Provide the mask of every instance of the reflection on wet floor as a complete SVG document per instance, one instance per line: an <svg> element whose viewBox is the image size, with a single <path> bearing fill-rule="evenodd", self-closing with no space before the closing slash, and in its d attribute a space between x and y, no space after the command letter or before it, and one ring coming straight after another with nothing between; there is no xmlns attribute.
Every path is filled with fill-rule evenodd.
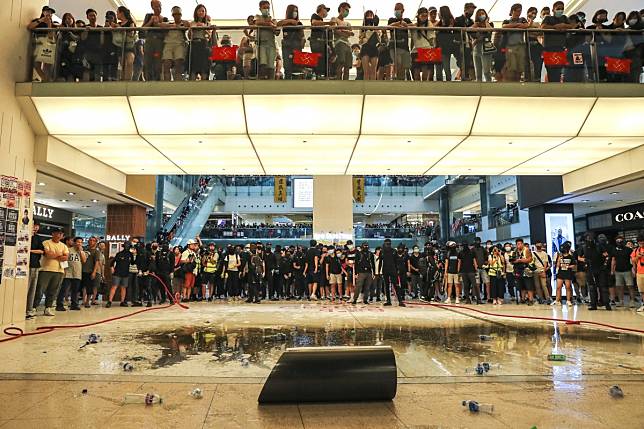
<svg viewBox="0 0 644 429"><path fill-rule="evenodd" d="M269 371L285 349L290 347L391 345L395 351L400 375L406 377L449 376L476 376L477 363L486 362L492 366L485 376L504 375L549 375L556 379L577 379L586 374L644 374L644 337L640 336L582 328L578 326L553 323L549 325L520 325L494 324L485 326L413 327L395 325L361 328L333 328L330 324L321 328L280 326L267 328L231 328L204 326L183 327L169 332L145 332L135 335L138 343L154 345L161 350L161 356L149 362L150 369L159 369L179 364L196 356L203 358L209 356L208 364L221 369L225 367L232 372L230 376L243 376L245 366ZM566 362L549 362L546 358L549 353L566 354Z"/></svg>

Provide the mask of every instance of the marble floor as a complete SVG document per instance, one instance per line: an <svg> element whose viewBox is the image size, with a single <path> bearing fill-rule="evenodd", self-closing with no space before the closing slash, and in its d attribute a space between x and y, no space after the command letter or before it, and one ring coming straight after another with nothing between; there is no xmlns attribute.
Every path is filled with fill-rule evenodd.
<svg viewBox="0 0 644 429"><path fill-rule="evenodd" d="M488 316L461 309L413 305L406 308L322 303L280 302L257 305L192 303L187 311L176 307L161 309L98 325L65 329L0 343L0 398L10 405L0 410L0 427L209 427L222 428L283 427L398 427L421 428L446 427L621 427L644 427L644 334L572 324ZM388 345L394 349L398 370L398 394L392 402L258 406L257 399L265 378L286 347ZM494 314L585 320L644 330L644 316L628 309L590 312L584 307L567 308L543 306L475 306ZM38 317L19 326L30 333L40 326L84 324L131 313L133 308L94 308L77 312L58 313L55 317ZM121 404L125 393L159 393L165 401L160 405ZM495 405L494 414L472 414L460 405L464 398ZM478 376L473 370L480 361L492 364L489 373ZM625 393L622 399L611 398L607 389L617 383ZM102 342L81 347L89 333L100 334ZM566 362L550 362L545 357L550 353L566 354ZM197 386L204 391L203 399L193 399L188 393ZM123 371L125 361L133 366L133 371Z"/></svg>

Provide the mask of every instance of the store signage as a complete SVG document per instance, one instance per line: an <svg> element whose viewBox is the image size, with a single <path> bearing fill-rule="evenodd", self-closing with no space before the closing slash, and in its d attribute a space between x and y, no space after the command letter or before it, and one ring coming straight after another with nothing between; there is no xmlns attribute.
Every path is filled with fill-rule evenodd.
<svg viewBox="0 0 644 429"><path fill-rule="evenodd" d="M34 215L43 218L49 219L53 219L55 210L54 209L41 206L38 205L34 205Z"/></svg>
<svg viewBox="0 0 644 429"><path fill-rule="evenodd" d="M124 235L116 234L112 235L108 234L107 236L106 234L106 241L119 241L123 242L125 241L129 241L131 237L130 235Z"/></svg>
<svg viewBox="0 0 644 429"><path fill-rule="evenodd" d="M644 220L644 211L636 210L628 211L621 213L617 213L614 217L614 219L617 223L628 222L639 220Z"/></svg>

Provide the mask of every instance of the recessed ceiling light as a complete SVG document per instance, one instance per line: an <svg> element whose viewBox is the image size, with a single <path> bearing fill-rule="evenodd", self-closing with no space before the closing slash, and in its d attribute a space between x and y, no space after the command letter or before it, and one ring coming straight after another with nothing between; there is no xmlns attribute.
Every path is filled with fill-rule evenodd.
<svg viewBox="0 0 644 429"><path fill-rule="evenodd" d="M615 201L617 202L623 202L623 200L622 199L618 199L618 200Z"/></svg>
<svg viewBox="0 0 644 429"><path fill-rule="evenodd" d="M608 142L607 146L608 144L609 146L612 145L612 142Z"/></svg>
<svg viewBox="0 0 644 429"><path fill-rule="evenodd" d="M46 186L46 183L42 182L40 182L39 181L38 186Z"/></svg>
<svg viewBox="0 0 644 429"><path fill-rule="evenodd" d="M618 192L614 191L616 192L611 192L610 195L616 195L620 193Z"/></svg>
<svg viewBox="0 0 644 429"><path fill-rule="evenodd" d="M141 171L145 171L145 168L141 168Z"/></svg>
<svg viewBox="0 0 644 429"><path fill-rule="evenodd" d="M82 208L89 208L92 206L87 205L83 205Z"/></svg>
<svg viewBox="0 0 644 429"><path fill-rule="evenodd" d="M97 144L102 144L102 141L97 141Z"/></svg>
<svg viewBox="0 0 644 429"><path fill-rule="evenodd" d="M59 200L62 202L68 202L68 200L64 199Z"/></svg>
<svg viewBox="0 0 644 429"><path fill-rule="evenodd" d="M511 145L514 143L512 142L507 143L510 145Z"/></svg>
<svg viewBox="0 0 644 429"><path fill-rule="evenodd" d="M104 210L102 210L102 213L104 214L107 212Z"/></svg>
<svg viewBox="0 0 644 429"><path fill-rule="evenodd" d="M302 143L307 143L307 140L303 140Z"/></svg>
<svg viewBox="0 0 644 429"><path fill-rule="evenodd" d="M77 195L73 192L67 192L67 195L72 196Z"/></svg>
<svg viewBox="0 0 644 429"><path fill-rule="evenodd" d="M203 142L204 141L200 140L199 139L198 144L203 144Z"/></svg>
<svg viewBox="0 0 644 429"><path fill-rule="evenodd" d="M591 201L587 199L586 199L581 200L582 203L586 203Z"/></svg>
<svg viewBox="0 0 644 429"><path fill-rule="evenodd" d="M411 140L407 140L407 143L412 143L412 141Z"/></svg>
<svg viewBox="0 0 644 429"><path fill-rule="evenodd" d="M91 202L96 203L100 201L96 199L92 199Z"/></svg>

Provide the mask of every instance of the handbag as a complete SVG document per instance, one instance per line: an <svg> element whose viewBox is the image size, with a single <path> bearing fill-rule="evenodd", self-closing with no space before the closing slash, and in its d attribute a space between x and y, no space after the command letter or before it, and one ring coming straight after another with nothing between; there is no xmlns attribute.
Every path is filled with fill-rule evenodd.
<svg viewBox="0 0 644 429"><path fill-rule="evenodd" d="M630 74L632 61L631 59L616 58L607 56L605 59L605 65L607 73L622 74Z"/></svg>
<svg viewBox="0 0 644 429"><path fill-rule="evenodd" d="M238 47L236 44L231 46L213 46L211 49L211 54L210 58L212 61L225 62L235 62L236 60Z"/></svg>
<svg viewBox="0 0 644 429"><path fill-rule="evenodd" d="M439 46L435 48L418 48L417 50L416 63L430 63L434 64L442 62L442 50Z"/></svg>
<svg viewBox="0 0 644 429"><path fill-rule="evenodd" d="M542 57L546 66L566 66L569 64L567 56L567 51L543 51Z"/></svg>
<svg viewBox="0 0 644 429"><path fill-rule="evenodd" d="M293 64L306 67L317 67L321 54L317 53L303 52L299 50L293 50Z"/></svg>
<svg viewBox="0 0 644 429"><path fill-rule="evenodd" d="M482 50L484 54L492 54L496 52L497 50L496 46L490 41L489 40L485 40L482 46Z"/></svg>
<svg viewBox="0 0 644 429"><path fill-rule="evenodd" d="M48 38L43 37L38 40L35 50L34 55L34 61L46 64L54 64L55 60L55 56L56 44Z"/></svg>

